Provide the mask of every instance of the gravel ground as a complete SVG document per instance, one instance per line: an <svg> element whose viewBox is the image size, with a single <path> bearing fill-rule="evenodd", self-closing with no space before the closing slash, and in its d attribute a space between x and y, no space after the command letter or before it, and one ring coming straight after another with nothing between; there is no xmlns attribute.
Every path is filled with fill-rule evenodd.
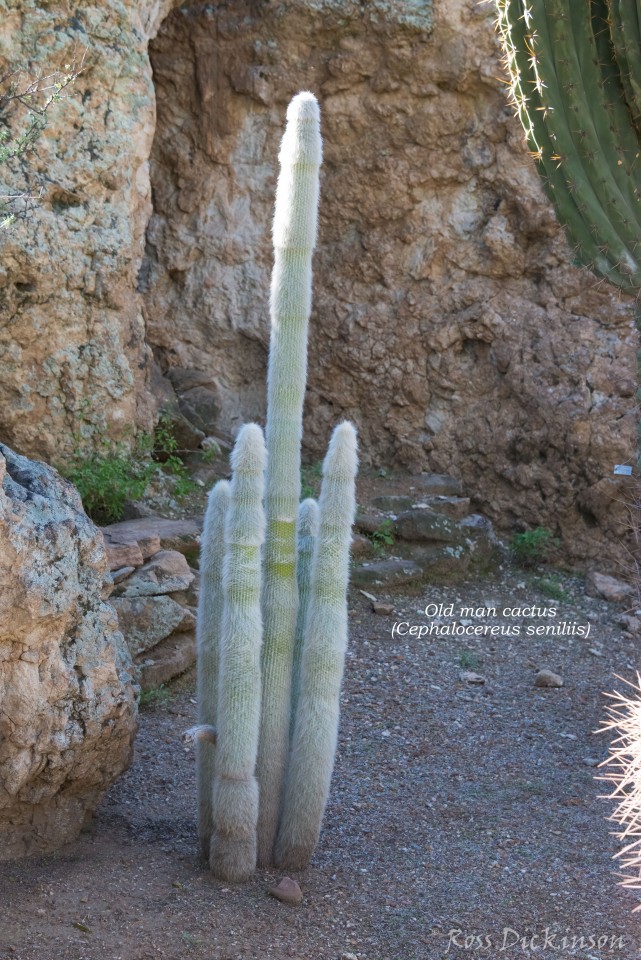
<svg viewBox="0 0 641 960"><path fill-rule="evenodd" d="M151 960L158 958L314 960L425 960L540 957L621 958L641 956L641 914L631 914L637 897L619 888L612 856L618 847L605 818L613 807L601 799L593 763L607 756L608 736L593 736L603 717L603 691L623 686L611 674L635 675L638 643L615 624L622 608L584 597L581 580L566 574L504 570L498 579L428 589L416 597L379 597L395 605L392 616L375 616L368 600L356 590L350 597L351 640L344 689L340 744L323 834L311 867L297 876L305 897L301 907L287 907L266 894L278 876L260 871L249 885L229 888L213 879L197 856L194 756L179 740L195 716L193 676L182 678L165 701L142 710L134 765L107 796L80 840L53 857L3 864L0 882L0 957L15 960ZM504 634L461 638L436 634L436 626L497 625ZM534 688L535 672L544 666L563 676L561 689ZM460 606L497 608L497 616L461 615ZM425 616L426 605L453 604L453 613ZM556 635L526 635L528 627L558 627ZM460 677L463 670L480 674L486 682L473 685ZM436 624L428 637L402 631ZM589 637L580 636L575 626L589 626Z"/></svg>

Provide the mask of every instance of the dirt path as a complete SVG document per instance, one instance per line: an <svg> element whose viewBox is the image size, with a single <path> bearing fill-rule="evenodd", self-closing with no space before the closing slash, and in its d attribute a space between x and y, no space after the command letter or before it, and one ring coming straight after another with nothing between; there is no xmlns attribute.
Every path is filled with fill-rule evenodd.
<svg viewBox="0 0 641 960"><path fill-rule="evenodd" d="M351 595L351 643L346 675L340 745L325 828L312 866L297 877L306 897L298 909L285 906L266 895L276 876L262 872L247 886L230 888L214 880L197 857L193 754L181 745L180 734L194 719L193 678L183 678L165 702L143 710L134 766L105 799L87 833L57 856L1 865L0 957L15 960L238 960L242 958L317 960L423 960L542 957L617 958L632 960L641 948L641 918L631 913L636 897L618 888L611 857L617 846L605 817L611 807L599 798L592 763L607 754L607 737L592 736L603 716L603 691L614 688L613 672L631 677L638 664L638 643L615 625L621 609L584 598L580 581L556 574L543 580L516 571L497 580L426 589L422 597L394 598L394 616L376 617L358 590ZM521 628L520 635L470 638L391 636L395 622L420 627L436 620L424 613L427 604L454 604L454 616L442 615L441 626L453 621ZM539 666L561 673L566 684L560 689L536 689L532 682ZM460 617L460 605L497 607L497 617ZM525 635L528 627L563 625L566 636ZM534 605L549 613L525 617L501 612ZM475 686L459 678L464 669L483 675L486 683ZM590 623L589 638L567 634L570 626Z"/></svg>

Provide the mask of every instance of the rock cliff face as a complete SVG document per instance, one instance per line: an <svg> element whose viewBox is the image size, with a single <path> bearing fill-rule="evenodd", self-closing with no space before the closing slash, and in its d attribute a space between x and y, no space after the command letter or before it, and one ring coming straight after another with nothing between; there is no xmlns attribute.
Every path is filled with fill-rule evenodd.
<svg viewBox="0 0 641 960"><path fill-rule="evenodd" d="M42 145L40 167L52 190L33 223L18 227L3 258L11 320L0 342L6 374L0 381L2 429L20 448L52 457L71 445L74 431L92 439L107 426L113 434L150 419L149 349L182 398L181 410L198 408L200 430L229 432L264 411L271 217L278 148L286 103L295 91L309 86L321 99L325 148L305 431L309 454L320 454L334 422L346 415L359 425L363 457L373 463L450 473L461 478L479 508L505 529L515 523L560 527L572 557L590 559L615 550L621 490L612 477L613 464L634 458L636 363L631 304L577 268L544 196L501 88L491 8L471 0L357 2L353 0L239 0L224 4L142 5L93 0L80 10L60 0L33 14L33 0L15 0L4 30L23 27L25 49L68 54L74 43L88 46L89 69L78 81L76 95L59 109L57 127ZM156 120L146 39L161 25L149 46L157 104Z"/></svg>
<svg viewBox="0 0 641 960"><path fill-rule="evenodd" d="M604 536L617 537L613 464L634 456L635 353L630 304L570 265L571 255L541 189L502 91L489 7L465 0L444 0L436 5L432 27L426 5L415 4L416 17L403 17L408 5L398 4L385 16L360 4L287 2L186 6L168 17L150 48L158 99L158 124L151 162L154 204L143 271L148 335L165 365L208 370L218 382L219 424L226 429L263 412L267 298L271 255L269 229L278 142L287 98L308 85L321 96L325 149L305 434L310 454L320 453L333 422L346 415L359 425L363 455L368 461L460 475L481 509L500 524L560 524L573 556L597 556Z"/></svg>
<svg viewBox="0 0 641 960"><path fill-rule="evenodd" d="M0 581L3 593L0 608L0 860L50 852L76 836L106 789L128 765L131 755L136 715L131 674L131 660L113 609L100 598L107 568L102 536L84 513L76 490L46 465L30 461L0 444Z"/></svg>
<svg viewBox="0 0 641 960"><path fill-rule="evenodd" d="M155 128L154 88L147 52L148 40L172 5L171 0L144 0L134 3L117 0L81 4L58 0L45 5L34 0L7 0L0 23L0 75L19 68L18 80L46 75L71 63L85 62L77 82L50 111L47 131L23 162L0 168L0 194L11 194L23 189L44 197L32 217L3 232L0 259L0 436L22 451L54 462L81 445L96 446L105 434L127 437L135 423L149 428L153 408L147 385L150 358L136 285L151 206L148 159ZM19 132L26 111L9 112L14 132Z"/></svg>

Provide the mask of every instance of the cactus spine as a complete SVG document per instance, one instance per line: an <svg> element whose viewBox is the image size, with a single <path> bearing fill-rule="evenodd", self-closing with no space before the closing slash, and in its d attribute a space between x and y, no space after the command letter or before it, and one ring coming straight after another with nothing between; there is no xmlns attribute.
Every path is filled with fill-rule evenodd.
<svg viewBox="0 0 641 960"><path fill-rule="evenodd" d="M512 97L546 190L576 249L577 259L623 290L636 293L641 287L641 167L638 160L641 149L639 120L641 113L641 40L636 4L623 0L497 0L498 25L510 77Z"/></svg>
<svg viewBox="0 0 641 960"><path fill-rule="evenodd" d="M314 852L326 803L336 747L340 689L347 638L346 594L356 467L356 433L351 424L343 423L335 430L326 457L319 505L311 499L300 505L300 451L307 358L307 330L311 304L311 260L316 237L321 147L318 104L311 93L301 93L290 103L281 151L273 235L275 251L270 300L272 324L268 376L265 489L263 515L263 440L259 428L251 424L240 431L232 458L233 476L230 488L219 483L212 494L202 542L203 593L199 607L199 697L210 701L199 706L199 726L189 731L189 739L215 750L215 761L204 752L199 763L199 797L202 846L211 832L210 865L217 876L227 881L246 879L257 863L269 866L274 860L303 867Z"/></svg>

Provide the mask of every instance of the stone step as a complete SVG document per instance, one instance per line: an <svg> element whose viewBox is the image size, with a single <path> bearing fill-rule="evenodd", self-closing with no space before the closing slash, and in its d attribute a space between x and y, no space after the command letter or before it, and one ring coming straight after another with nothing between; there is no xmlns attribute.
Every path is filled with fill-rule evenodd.
<svg viewBox="0 0 641 960"><path fill-rule="evenodd" d="M419 487L424 493L434 495L440 495L450 497L461 497L463 494L461 482L452 476L444 474L426 473L422 473L413 479L415 485Z"/></svg>
<svg viewBox="0 0 641 960"><path fill-rule="evenodd" d="M161 595L159 596L115 597L110 601L118 616L119 627L125 638L131 654L134 658L157 647L159 643L175 632L194 632L196 624L195 617L192 611L178 603L171 596Z"/></svg>
<svg viewBox="0 0 641 960"><path fill-rule="evenodd" d="M183 673L196 663L196 648L195 635L193 631L182 633L176 633L165 639L150 652L143 654L137 659L136 664L139 670L139 681L143 691L155 689Z"/></svg>
<svg viewBox="0 0 641 960"><path fill-rule="evenodd" d="M194 517L180 520L152 517L145 517L137 519L123 521L101 528L106 546L120 544L138 544L143 556L143 560L152 555L149 551L150 545L158 543L156 550L175 550L184 554L192 563L197 559L200 546L200 536L203 525L203 517ZM118 566L137 566L133 561L127 562L118 561Z"/></svg>

